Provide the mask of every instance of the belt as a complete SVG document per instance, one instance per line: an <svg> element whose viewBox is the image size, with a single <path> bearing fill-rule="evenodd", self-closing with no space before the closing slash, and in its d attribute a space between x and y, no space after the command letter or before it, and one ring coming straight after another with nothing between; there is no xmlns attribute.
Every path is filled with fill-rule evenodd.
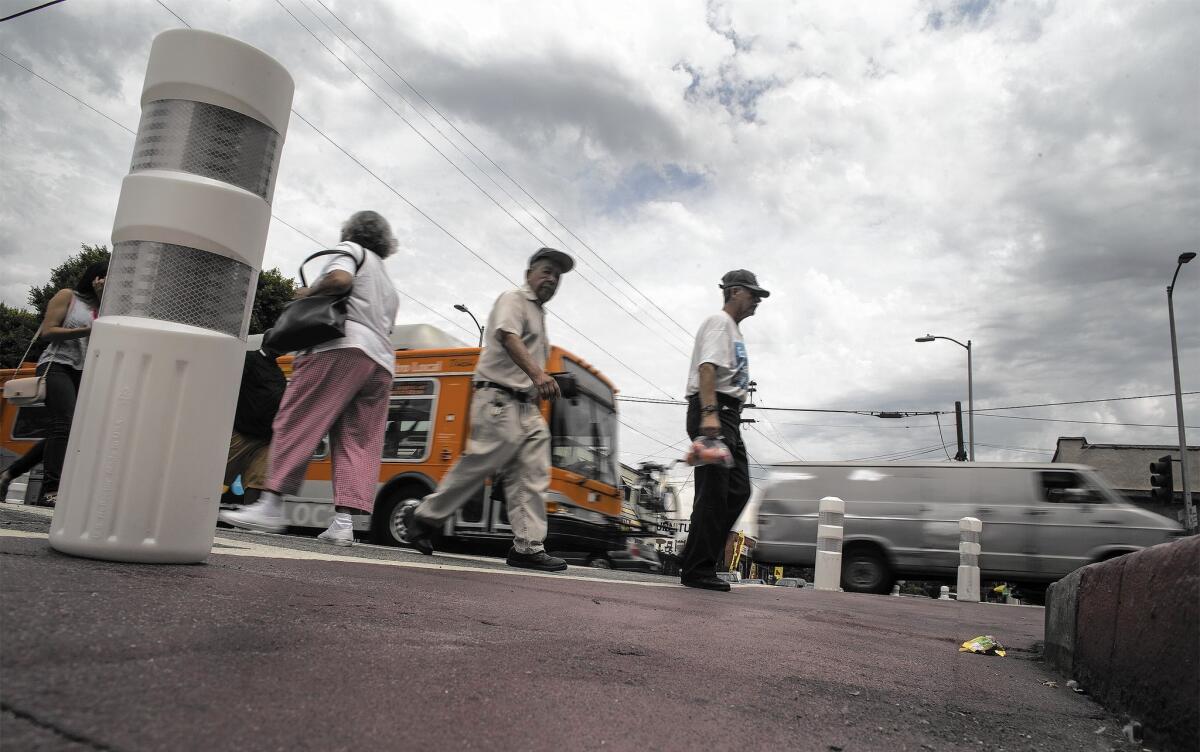
<svg viewBox="0 0 1200 752"><path fill-rule="evenodd" d="M472 383L476 389L480 389L484 388L497 390L507 394L515 400L523 403L531 401L531 396L529 393L511 388L507 386L492 382L484 381L476 381Z"/></svg>

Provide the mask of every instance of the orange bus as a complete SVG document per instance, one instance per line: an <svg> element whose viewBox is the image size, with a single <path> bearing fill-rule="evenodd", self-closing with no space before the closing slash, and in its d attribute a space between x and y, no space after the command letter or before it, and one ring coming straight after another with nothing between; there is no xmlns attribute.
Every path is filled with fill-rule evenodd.
<svg viewBox="0 0 1200 752"><path fill-rule="evenodd" d="M400 545L400 513L404 502L419 499L430 493L464 450L469 433L469 406L473 390L472 376L480 348L463 346L431 325L397 326L392 338L396 351L396 366L374 512L371 516L355 515L355 528L379 544ZM551 479L547 502L549 530L546 545L551 551L572 553L583 559L606 559L607 552L625 549L628 526L622 522L622 491L617 449L616 389L604 375L581 358L554 346L546 370L573 374L579 386L579 397L540 405L551 432ZM444 535L461 539L506 539L512 536L506 510L502 477L483 484L478 495L445 523ZM316 450L300 492L285 501L288 526L304 528L326 528L333 514L331 468L326 440ZM0 467L30 447L44 432L43 408L17 408L0 400ZM290 375L292 355L278 359L284 373ZM34 364L25 364L18 375L31 375ZM12 376L12 369L0 373L0 381ZM252 337L249 344L256 347L259 337Z"/></svg>

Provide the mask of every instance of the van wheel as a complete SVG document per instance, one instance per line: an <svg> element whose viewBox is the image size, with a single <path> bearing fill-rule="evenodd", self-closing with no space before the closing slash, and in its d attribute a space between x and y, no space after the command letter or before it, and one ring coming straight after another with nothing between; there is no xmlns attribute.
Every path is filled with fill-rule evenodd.
<svg viewBox="0 0 1200 752"><path fill-rule="evenodd" d="M843 552L842 571L842 588L848 592L887 594L891 591L893 580L889 567L881 552L875 549L859 547Z"/></svg>
<svg viewBox="0 0 1200 752"><path fill-rule="evenodd" d="M402 519L402 513L406 505L419 503L425 494L414 495L410 489L406 489L398 493L394 494L381 501L377 508L373 517L372 528L372 538L374 543L391 546L401 546L406 545L403 540L405 529Z"/></svg>

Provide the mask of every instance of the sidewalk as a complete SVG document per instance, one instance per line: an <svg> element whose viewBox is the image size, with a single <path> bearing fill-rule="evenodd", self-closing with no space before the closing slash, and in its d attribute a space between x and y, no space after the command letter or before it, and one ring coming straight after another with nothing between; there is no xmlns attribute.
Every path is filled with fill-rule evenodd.
<svg viewBox="0 0 1200 752"><path fill-rule="evenodd" d="M70 558L48 550L46 514L0 505L0 585L3 593L0 706L0 743L6 749L222 750L571 749L622 750L742 749L747 750L1129 750L1118 719L1063 685L1039 659L1042 609L744 585L722 594L683 588L667 578L571 568L567 577L523 572L477 557L423 557L400 549L324 547L315 540L221 532L209 564L193 566L129 565ZM1008 659L959 653L959 642L987 632L1011 648Z"/></svg>

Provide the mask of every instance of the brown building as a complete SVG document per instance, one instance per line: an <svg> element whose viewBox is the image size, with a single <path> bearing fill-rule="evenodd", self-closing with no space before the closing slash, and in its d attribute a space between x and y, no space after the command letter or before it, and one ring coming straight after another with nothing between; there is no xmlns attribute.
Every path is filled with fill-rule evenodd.
<svg viewBox="0 0 1200 752"><path fill-rule="evenodd" d="M1089 444L1085 437L1059 437L1052 461L1086 465L1096 469L1112 487L1140 506L1172 519L1180 520L1183 512L1182 473L1177 462L1173 467L1174 497L1172 505L1155 504L1151 500L1150 463L1169 453L1175 461L1179 459L1179 445L1167 445ZM1195 503L1200 482L1200 446L1189 445L1187 453L1190 486Z"/></svg>

